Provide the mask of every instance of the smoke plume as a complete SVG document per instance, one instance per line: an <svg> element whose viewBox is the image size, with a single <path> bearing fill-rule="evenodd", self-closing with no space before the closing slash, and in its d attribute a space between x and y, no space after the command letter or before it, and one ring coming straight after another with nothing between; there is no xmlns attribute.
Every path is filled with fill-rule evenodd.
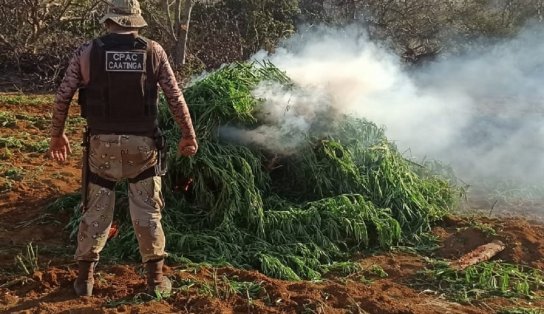
<svg viewBox="0 0 544 314"><path fill-rule="evenodd" d="M340 29L316 28L302 32L285 41L273 55L257 54L254 59L268 59L282 70L302 88L295 91L286 91L275 85L263 85L254 91L255 95L267 99L259 112L266 125L251 131L235 129L224 130L225 134L243 141L264 145L276 150L290 151L298 145L302 137L318 115L339 113L363 117L385 128L387 136L403 151L418 159L438 159L452 166L460 178L468 182L485 178L514 179L530 184L540 183L544 176L544 33L539 27L528 28L514 38L497 43L478 46L461 55L447 56L421 67L406 66L399 57L378 43L370 41L363 30L353 27Z"/></svg>

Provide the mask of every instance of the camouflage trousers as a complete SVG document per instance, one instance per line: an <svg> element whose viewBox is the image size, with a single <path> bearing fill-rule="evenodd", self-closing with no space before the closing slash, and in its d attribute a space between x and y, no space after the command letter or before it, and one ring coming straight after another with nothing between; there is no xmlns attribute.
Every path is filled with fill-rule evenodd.
<svg viewBox="0 0 544 314"><path fill-rule="evenodd" d="M153 138L129 135L91 135L89 146L89 165L90 171L107 180L116 181L135 178L143 171L157 163L157 152ZM137 239L143 263L150 261L160 259L166 256L165 249L165 238L161 223L161 209L165 206L161 191L161 176L155 176L133 183L129 183L128 189L130 214ZM78 232L78 245L75 256L75 260L88 261L98 261L100 253L106 244L112 223L115 201L115 194L112 190L89 182L87 194L88 198Z"/></svg>

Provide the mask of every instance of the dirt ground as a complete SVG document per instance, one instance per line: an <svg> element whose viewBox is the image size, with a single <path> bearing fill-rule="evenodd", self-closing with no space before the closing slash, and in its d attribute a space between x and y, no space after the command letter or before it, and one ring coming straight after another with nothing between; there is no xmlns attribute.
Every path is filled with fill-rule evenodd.
<svg viewBox="0 0 544 314"><path fill-rule="evenodd" d="M364 269L380 269L385 276L369 273L363 281L360 276L328 274L323 280L294 282L270 278L255 271L224 267L220 268L198 265L186 265L166 268L166 273L174 282L174 295L163 300L151 299L144 294L145 288L142 265L101 262L97 270L95 296L87 298L75 298L71 285L76 276L74 263L71 257L74 247L63 228L69 217L54 215L46 210L46 205L60 195L77 192L80 184L80 156L81 125L76 122L68 125L67 131L74 151L67 164L60 165L45 158L42 150L35 151L32 145L0 144L0 312L5 313L384 313L412 313L416 314L437 313L495 313L502 309L518 307L544 311L544 301L537 299L490 297L467 304L454 303L438 290L423 289L412 284L422 271L429 267L429 259L414 251L399 249L354 257L354 261ZM494 240L500 240L506 244L506 249L495 258L544 270L544 226L539 222L520 217L490 218L479 216L450 216L434 228L433 232L439 240L440 247L431 254L433 258L456 259L479 246ZM15 123L0 123L1 138L21 138L27 141L42 141L48 138L48 124L43 123L50 117L51 97L35 103L13 103L4 96L0 101L0 111L17 116ZM39 266L37 271L27 274L18 266L15 256L24 256L29 243L38 247ZM249 288L234 291L228 282L256 283L260 288L255 292ZM71 117L77 116L77 106L72 106Z"/></svg>

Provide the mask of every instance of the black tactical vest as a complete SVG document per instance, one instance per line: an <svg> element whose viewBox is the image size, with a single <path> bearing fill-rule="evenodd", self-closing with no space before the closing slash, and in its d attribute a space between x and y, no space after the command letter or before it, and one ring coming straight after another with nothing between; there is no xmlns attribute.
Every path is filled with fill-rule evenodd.
<svg viewBox="0 0 544 314"><path fill-rule="evenodd" d="M93 133L135 134L152 134L158 124L157 120L158 102L158 76L155 57L151 52L151 46L145 38L130 34L116 34L112 33L96 39L93 42L90 54L90 80L87 86L79 91L79 100L82 110L82 116L87 119L88 126Z"/></svg>

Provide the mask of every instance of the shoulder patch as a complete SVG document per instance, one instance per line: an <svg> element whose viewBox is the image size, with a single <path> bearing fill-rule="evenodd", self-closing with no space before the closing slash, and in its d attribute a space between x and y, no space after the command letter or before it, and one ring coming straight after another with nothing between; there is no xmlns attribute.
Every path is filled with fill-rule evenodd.
<svg viewBox="0 0 544 314"><path fill-rule="evenodd" d="M145 72L146 68L146 53L142 51L106 51L106 60L105 64L107 72Z"/></svg>

